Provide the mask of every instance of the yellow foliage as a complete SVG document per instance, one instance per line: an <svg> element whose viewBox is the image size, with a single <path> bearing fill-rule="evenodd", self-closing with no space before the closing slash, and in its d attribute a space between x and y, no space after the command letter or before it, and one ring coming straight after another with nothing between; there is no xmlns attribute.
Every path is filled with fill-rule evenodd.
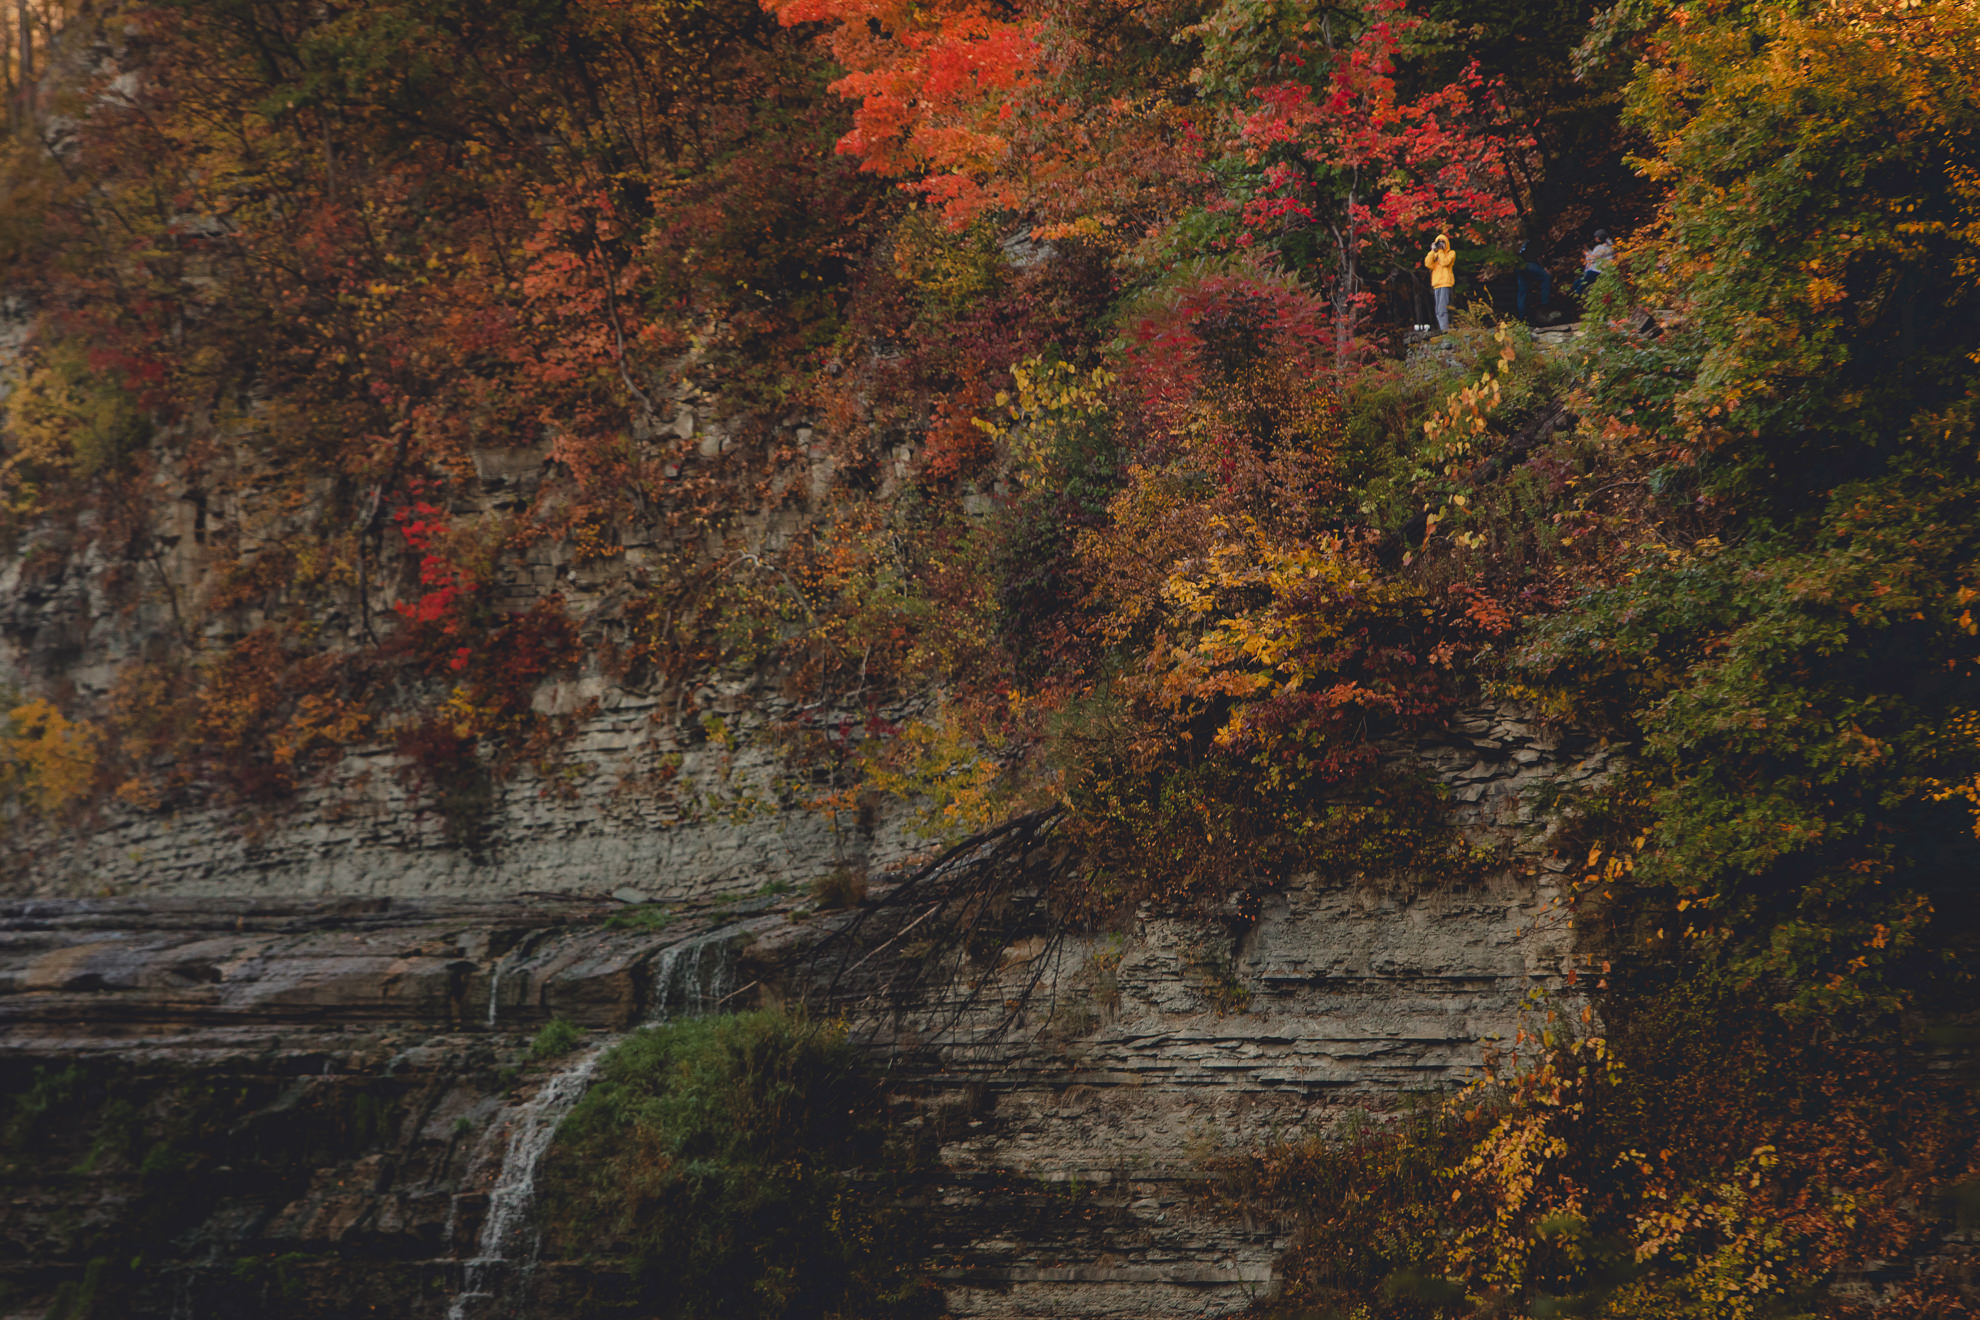
<svg viewBox="0 0 1980 1320"><path fill-rule="evenodd" d="M1396 604L1413 593L1407 585L1379 582L1365 561L1347 551L1337 537L1306 543L1280 541L1247 517L1236 525L1221 516L1210 524L1221 536L1205 558L1181 564L1169 574L1162 591L1171 622L1195 637L1174 648L1159 687L1163 706L1178 711L1220 696L1238 699L1213 741L1226 748L1248 735L1248 700L1273 694L1325 690L1346 698L1354 685L1337 674L1331 655L1345 628L1363 620L1340 604L1349 594L1376 608Z"/></svg>
<svg viewBox="0 0 1980 1320"><path fill-rule="evenodd" d="M962 835L986 829L1005 818L1012 804L1011 790L998 757L1000 739L946 711L932 722L913 720L892 737L862 751L861 764L865 786L907 800L924 804L923 827L929 834Z"/></svg>
<svg viewBox="0 0 1980 1320"><path fill-rule="evenodd" d="M1973 819L1973 833L1980 838L1980 772L1963 780L1949 783L1936 778L1928 778L1923 781L1929 801L1945 802L1957 799L1966 802ZM1946 731L1950 738L1968 750L1980 748L1980 712L1966 711L1955 715Z"/></svg>
<svg viewBox="0 0 1980 1320"><path fill-rule="evenodd" d="M270 753L275 764L286 772L294 767L299 759L325 746L342 747L358 741L370 728L370 715L358 704L307 692L299 700L293 715L271 740Z"/></svg>
<svg viewBox="0 0 1980 1320"><path fill-rule="evenodd" d="M1503 377L1517 357L1509 326L1501 324L1495 336L1500 346L1497 362L1488 366L1479 380L1454 392L1424 424L1426 439L1443 444L1441 458L1446 462L1445 475L1455 475L1457 466L1470 455L1477 440L1487 433L1492 415L1504 401Z"/></svg>
<svg viewBox="0 0 1980 1320"><path fill-rule="evenodd" d="M1008 468L1023 484L1034 487L1059 483L1063 475L1055 471L1054 456L1064 451L1064 443L1102 422L1108 414L1107 394L1116 377L1101 366L1084 372L1067 363L1034 356L1012 366L1013 391L999 391L995 401L1006 413L1005 420L972 419L975 426L992 438Z"/></svg>
<svg viewBox="0 0 1980 1320"><path fill-rule="evenodd" d="M5 456L0 462L0 489L8 492L5 511L20 517L37 511L45 484L71 476L88 477L114 463L138 438L141 421L128 394L92 371L80 347L60 342L28 358L7 394L3 413Z"/></svg>
<svg viewBox="0 0 1980 1320"><path fill-rule="evenodd" d="M1488 1207L1492 1212L1458 1231L1451 1252L1452 1264L1476 1286L1518 1292L1530 1286L1533 1255L1549 1224L1589 1220L1588 1200L1603 1190L1579 1185L1570 1171L1576 1129L1592 1099L1622 1080L1622 1066L1599 1034L1578 1038L1560 1011L1549 1009L1543 1026L1528 1026L1517 1039L1536 1052L1528 1067L1494 1065L1451 1103L1454 1112L1503 1109L1498 1119L1460 1162L1447 1169L1452 1201ZM1779 1201L1762 1190L1781 1160L1775 1147L1761 1143L1715 1178L1703 1181L1673 1176L1670 1151L1622 1150L1616 1177L1640 1182L1643 1196L1629 1216L1628 1238L1637 1262L1666 1267L1616 1292L1598 1314L1618 1319L1654 1316L1688 1320L1753 1320L1817 1281L1806 1236L1781 1223ZM1835 1192L1828 1208L1846 1218L1851 1212L1846 1193Z"/></svg>
<svg viewBox="0 0 1980 1320"><path fill-rule="evenodd" d="M958 231L952 230L929 212L915 209L906 215L894 233L894 263L897 276L941 306L958 307L974 302L991 291L1007 266L990 225L979 220Z"/></svg>
<svg viewBox="0 0 1980 1320"><path fill-rule="evenodd" d="M98 760L99 734L85 722L71 721L47 701L35 700L13 707L0 731L0 802L15 804L45 816L87 797L93 787Z"/></svg>
<svg viewBox="0 0 1980 1320"><path fill-rule="evenodd" d="M1562 1127L1583 1110L1583 1089L1590 1080L1613 1080L1618 1067L1600 1035L1571 1040L1551 1010L1546 1028L1521 1031L1519 1041L1541 1047L1532 1067L1506 1075L1493 1066L1452 1103L1454 1109L1483 1106L1498 1096L1509 1095L1512 1103L1466 1158L1447 1173L1454 1182L1452 1201L1473 1197L1493 1210L1490 1220L1463 1228L1452 1247L1452 1262L1474 1278L1496 1288L1518 1289L1524 1284L1534 1244L1533 1226L1544 1217L1584 1216L1581 1190L1562 1174L1561 1164L1571 1148Z"/></svg>
<svg viewBox="0 0 1980 1320"><path fill-rule="evenodd" d="M1782 1296L1809 1287L1817 1275L1805 1265L1806 1244L1779 1222L1777 1207L1754 1207L1755 1191L1780 1160L1774 1146L1762 1144L1734 1166L1725 1177L1705 1188L1689 1187L1680 1191L1653 1182L1649 1206L1634 1221L1635 1255L1640 1262L1663 1258L1687 1265L1680 1292L1694 1302L1691 1314L1746 1320L1772 1308Z"/></svg>

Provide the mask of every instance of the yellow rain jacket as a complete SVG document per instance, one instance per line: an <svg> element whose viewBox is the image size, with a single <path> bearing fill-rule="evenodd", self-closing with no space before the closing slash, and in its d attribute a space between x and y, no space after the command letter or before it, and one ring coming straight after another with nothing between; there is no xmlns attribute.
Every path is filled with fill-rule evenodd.
<svg viewBox="0 0 1980 1320"><path fill-rule="evenodd" d="M1436 237L1446 245L1441 250L1434 246L1426 255L1423 263L1431 272L1432 289L1455 287L1454 265L1456 252L1450 246L1446 235L1441 234Z"/></svg>

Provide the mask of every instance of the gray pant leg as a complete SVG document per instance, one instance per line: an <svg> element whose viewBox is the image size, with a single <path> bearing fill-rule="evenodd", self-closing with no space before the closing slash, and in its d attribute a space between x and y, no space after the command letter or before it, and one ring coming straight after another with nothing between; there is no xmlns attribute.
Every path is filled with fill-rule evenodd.
<svg viewBox="0 0 1980 1320"><path fill-rule="evenodd" d="M1450 306L1453 289L1449 286L1433 289L1436 319L1440 330L1448 331L1450 327Z"/></svg>

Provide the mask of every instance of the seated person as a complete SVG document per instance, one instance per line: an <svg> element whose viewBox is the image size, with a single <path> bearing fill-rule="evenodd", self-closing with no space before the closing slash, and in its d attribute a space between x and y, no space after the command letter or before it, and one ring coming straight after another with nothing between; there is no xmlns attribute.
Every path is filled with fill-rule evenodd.
<svg viewBox="0 0 1980 1320"><path fill-rule="evenodd" d="M1579 295L1592 285L1601 273L1613 267L1616 253L1606 229L1597 229L1594 233L1595 245L1586 251L1584 257L1584 269L1572 287L1572 293Z"/></svg>

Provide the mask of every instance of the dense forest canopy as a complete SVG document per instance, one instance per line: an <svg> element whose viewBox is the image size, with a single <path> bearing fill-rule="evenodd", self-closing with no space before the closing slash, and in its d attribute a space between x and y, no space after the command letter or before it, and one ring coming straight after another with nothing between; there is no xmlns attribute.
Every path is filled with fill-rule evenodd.
<svg viewBox="0 0 1980 1320"><path fill-rule="evenodd" d="M1390 753L1482 693L1613 741L1627 768L1551 806L1599 1014L1548 1007L1478 1089L1402 1128L1260 1155L1230 1193L1300 1220L1287 1296L1348 1315L1966 1315L1955 1279L1912 1269L1975 1204L1972 1084L1931 1052L1971 1031L1975 863L1980 860L1980 5L1970 0L1625 0L1606 10L1564 0L932 0L175 0L21 8L9 31L0 254L23 335L0 428L0 544L28 562L103 555L158 640L107 686L14 693L0 764L10 829L199 800L280 801L357 744L386 744L442 807L492 779L564 768L577 713L537 700L547 683L586 672L670 693L684 722L708 673L755 674L806 712L781 731L810 803L839 812L875 790L912 797L952 833L1051 805L1085 858L1057 898L1067 922L1106 925L1143 903L1239 912L1302 869L1456 884L1496 862L1441 822L1439 792ZM1546 348L1511 314L1524 263L1543 265L1579 334ZM1458 248L1459 323L1431 346L1425 247L1441 232ZM1615 263L1570 295L1598 226L1618 237ZM505 453L546 474L522 496L484 477Z"/></svg>

